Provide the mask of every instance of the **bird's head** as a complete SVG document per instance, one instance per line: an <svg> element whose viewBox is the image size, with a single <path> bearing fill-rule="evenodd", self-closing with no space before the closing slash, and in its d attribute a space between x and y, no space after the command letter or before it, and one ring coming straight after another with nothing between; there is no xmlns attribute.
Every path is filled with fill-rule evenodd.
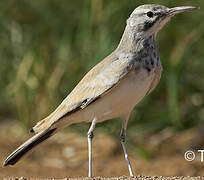
<svg viewBox="0 0 204 180"><path fill-rule="evenodd" d="M168 8L164 6L160 5L151 4L147 5L143 5L138 7L134 10L130 16L127 21L127 25L131 30L131 31L145 35L145 34L150 35L156 35L159 30L176 14L191 10L198 9L197 7L191 6L185 6L172 8Z"/></svg>

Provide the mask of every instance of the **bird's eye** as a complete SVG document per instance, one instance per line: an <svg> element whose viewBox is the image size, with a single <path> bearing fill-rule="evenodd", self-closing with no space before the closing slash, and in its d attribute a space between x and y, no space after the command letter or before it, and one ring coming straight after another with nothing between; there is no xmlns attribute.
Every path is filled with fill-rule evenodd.
<svg viewBox="0 0 204 180"><path fill-rule="evenodd" d="M147 16L150 18L152 18L154 15L152 11L148 11L150 12L147 12Z"/></svg>

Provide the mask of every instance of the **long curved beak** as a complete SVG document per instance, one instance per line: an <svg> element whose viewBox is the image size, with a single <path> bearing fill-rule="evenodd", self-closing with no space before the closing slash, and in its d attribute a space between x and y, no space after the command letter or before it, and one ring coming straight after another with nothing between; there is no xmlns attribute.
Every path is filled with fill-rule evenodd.
<svg viewBox="0 0 204 180"><path fill-rule="evenodd" d="M173 15L187 11L196 10L196 9L200 9L200 7L190 6L180 6L182 7L178 7L170 8L169 13L168 15L170 16L174 16Z"/></svg>

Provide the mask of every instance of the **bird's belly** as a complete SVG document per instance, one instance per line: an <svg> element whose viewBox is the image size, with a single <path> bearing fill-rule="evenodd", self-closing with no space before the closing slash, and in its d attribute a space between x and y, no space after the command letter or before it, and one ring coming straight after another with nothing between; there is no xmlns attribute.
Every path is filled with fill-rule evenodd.
<svg viewBox="0 0 204 180"><path fill-rule="evenodd" d="M121 80L121 83L114 89L101 100L101 105L99 106L103 106L103 114L100 109L95 117L98 117L98 121L102 121L104 120L122 116L125 115L131 111L137 103L141 102L140 101L146 94L149 89L150 85L152 81L152 75L148 75L145 70L144 72L142 69L139 73L131 72L125 79Z"/></svg>
<svg viewBox="0 0 204 180"><path fill-rule="evenodd" d="M99 122L109 119L111 119L116 117L120 117L126 114L131 111L134 107L146 94L149 89L151 83L154 76L154 74L152 73L147 73L146 69L141 69L137 72L132 72L127 75L126 78L122 79L119 84L112 88L108 93L91 104L82 110L76 112L73 118L76 120L89 122L93 120L93 118L96 118L98 123Z"/></svg>

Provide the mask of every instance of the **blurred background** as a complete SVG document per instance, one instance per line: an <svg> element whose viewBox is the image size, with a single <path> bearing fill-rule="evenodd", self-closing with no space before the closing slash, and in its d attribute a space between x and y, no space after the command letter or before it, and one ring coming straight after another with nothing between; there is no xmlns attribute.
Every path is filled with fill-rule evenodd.
<svg viewBox="0 0 204 180"><path fill-rule="evenodd" d="M203 165L198 159L193 162L186 162L182 155L189 149L195 150L204 148L204 78L204 53L203 49L204 43L204 10L204 1L184 0L177 1L149 0L117 0L46 0L42 1L38 0L8 0L0 2L0 113L0 161L18 145L28 138L28 130L38 121L45 117L55 109L88 71L116 48L120 40L126 24L126 20L132 11L139 5L147 3L162 4L169 7L188 5L200 6L201 10L177 15L158 35L157 40L164 71L160 83L154 91L139 104L135 107L128 125L128 149L131 155L135 172L152 175L204 175L202 171ZM57 177L72 176L87 176L87 155L86 134L90 124L73 125L41 147L13 168L0 168L0 176L53 176ZM121 119L98 123L96 131L94 160L96 164L94 172L98 175L106 176L129 175L119 142L119 136L121 125ZM103 165L108 163L110 167ZM161 171L161 167L167 169Z"/></svg>

